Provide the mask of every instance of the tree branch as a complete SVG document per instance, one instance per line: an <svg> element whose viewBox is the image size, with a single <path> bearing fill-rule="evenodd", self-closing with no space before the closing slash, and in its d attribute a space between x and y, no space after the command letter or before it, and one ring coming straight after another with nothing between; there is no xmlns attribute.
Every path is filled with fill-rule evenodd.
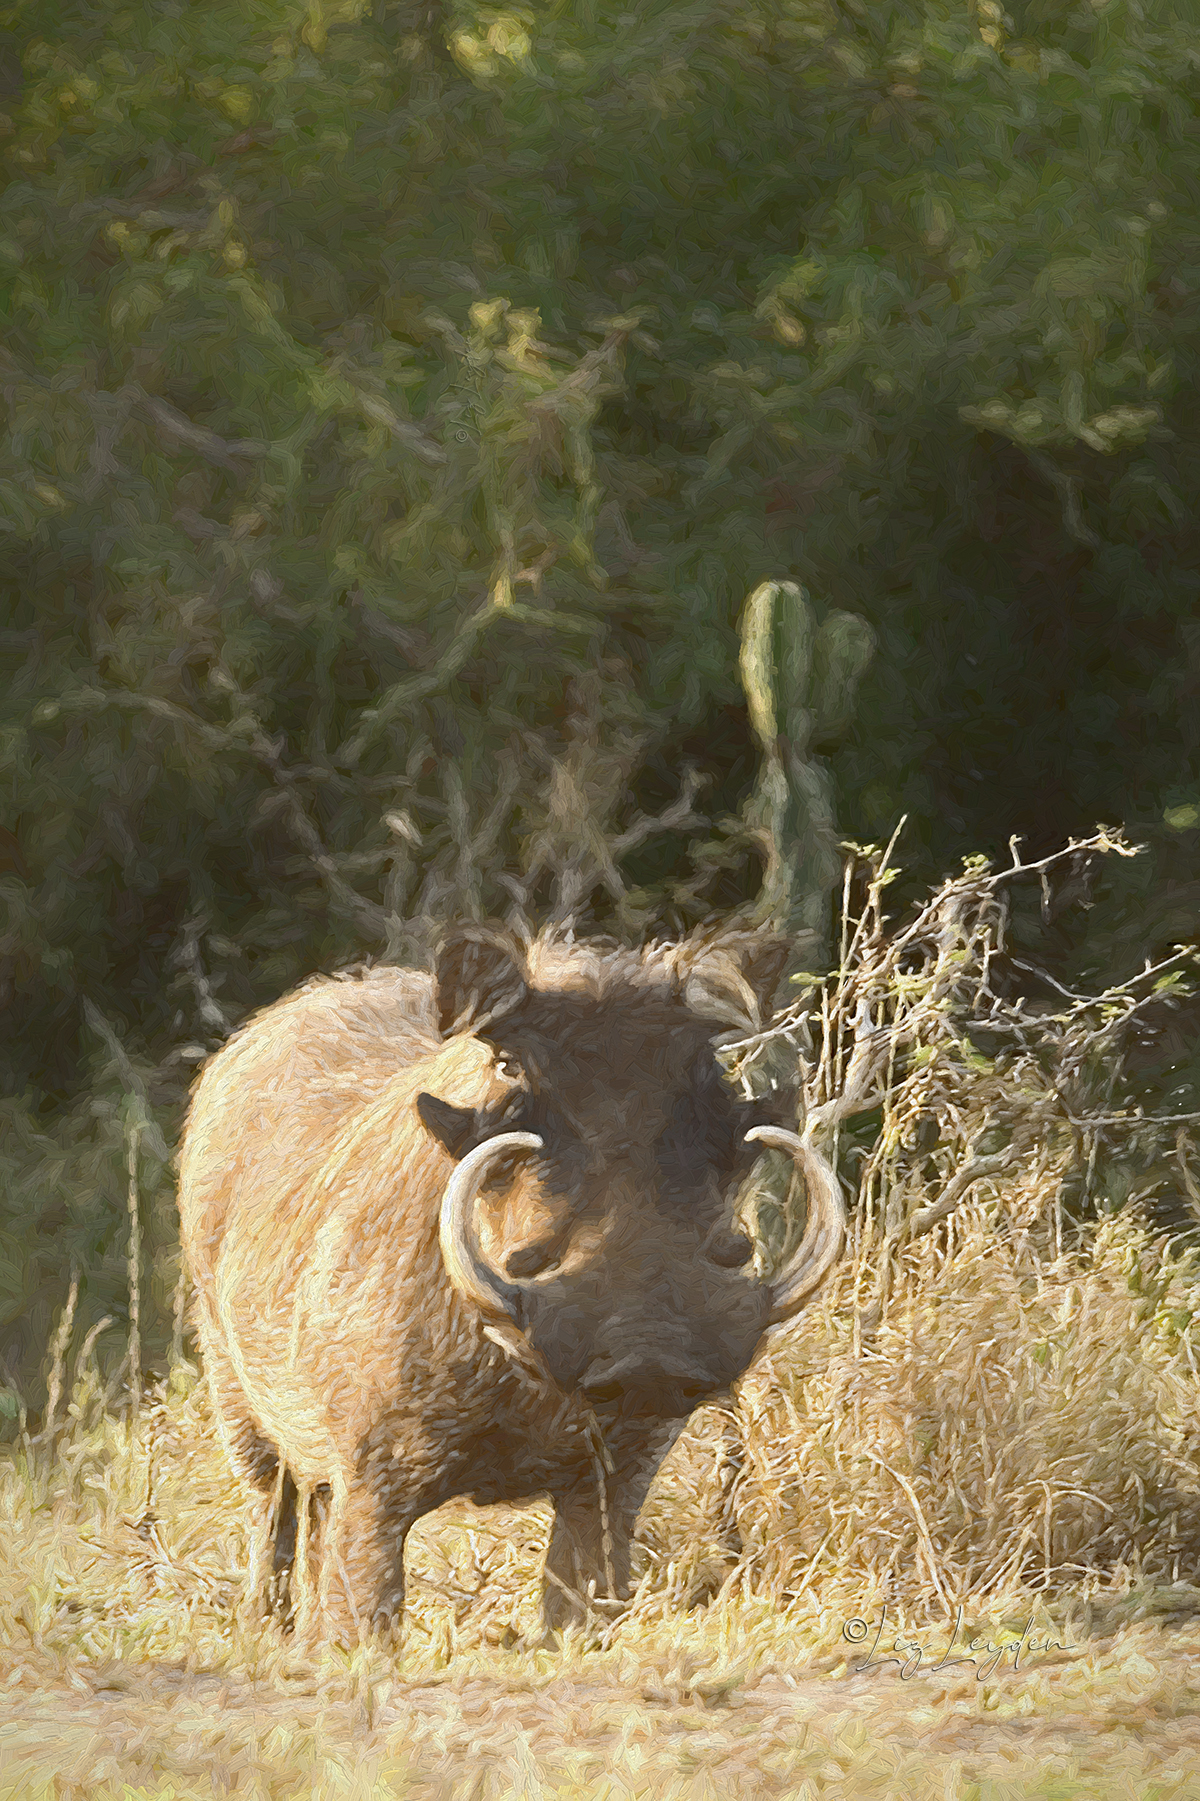
<svg viewBox="0 0 1200 1801"><path fill-rule="evenodd" d="M901 1235L906 1242L926 1233L956 1210L970 1188L978 1181L1002 1173L1015 1162L1016 1150L1011 1147L1002 1153L987 1158L974 1158L956 1172L937 1201L912 1213L904 1227Z"/></svg>
<svg viewBox="0 0 1200 1801"><path fill-rule="evenodd" d="M160 397L149 394L137 384L126 384L126 391L131 393L133 400L164 434L194 450L206 460L230 472L238 471L238 459L257 459L269 454L271 446L263 440L227 441L210 429L196 424L174 406Z"/></svg>

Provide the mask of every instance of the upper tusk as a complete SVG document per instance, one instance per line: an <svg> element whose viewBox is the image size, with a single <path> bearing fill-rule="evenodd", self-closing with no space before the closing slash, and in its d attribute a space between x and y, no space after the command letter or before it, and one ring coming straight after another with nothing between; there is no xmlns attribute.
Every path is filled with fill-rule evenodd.
<svg viewBox="0 0 1200 1801"><path fill-rule="evenodd" d="M832 1167L807 1138L779 1126L767 1125L751 1128L745 1138L770 1148L788 1152L803 1171L807 1192L807 1217L804 1234L794 1253L769 1285L772 1299L769 1326L779 1325L792 1317L820 1286L841 1253L847 1224L840 1183Z"/></svg>
<svg viewBox="0 0 1200 1801"><path fill-rule="evenodd" d="M452 1286L489 1316L513 1319L518 1289L504 1280L483 1260L474 1231L474 1201L490 1167L511 1151L542 1149L543 1139L533 1133L513 1132L487 1139L460 1161L442 1196L439 1224L439 1241L444 1264Z"/></svg>

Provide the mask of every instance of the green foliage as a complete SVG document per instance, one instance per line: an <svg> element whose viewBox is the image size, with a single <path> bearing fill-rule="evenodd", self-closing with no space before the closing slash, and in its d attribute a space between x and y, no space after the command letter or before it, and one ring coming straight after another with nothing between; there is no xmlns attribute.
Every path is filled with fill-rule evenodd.
<svg viewBox="0 0 1200 1801"><path fill-rule="evenodd" d="M1188 0L1112 0L1104 6L953 0L783 0L548 8L383 0L252 0L247 6L21 0L0 9L0 379L7 415L0 441L0 978L8 1107L0 1230L21 1246L19 1292L46 1316L63 1289L75 1213L83 1247L118 1266L126 1181L117 1095L133 1092L84 1018L88 999L111 1024L169 1138L193 1062L238 1017L314 968L363 953L410 954L447 911L578 910L632 931L756 899L763 871L742 805L765 770L738 680L738 616L761 582L804 584L819 620L852 619L878 643L851 717L840 640L816 634L809 694L798 674L802 619L776 651L777 706L808 714L771 858L790 870L789 917L819 917L832 829L881 838L906 810L922 843L912 880L1020 830L1050 842L1118 816L1157 846L1121 903L1131 917L1186 876L1197 814L1197 237L1196 16ZM1192 888L1158 901L1145 930L1185 937L1198 914ZM79 1323L121 1307L119 1284L91 1266Z"/></svg>

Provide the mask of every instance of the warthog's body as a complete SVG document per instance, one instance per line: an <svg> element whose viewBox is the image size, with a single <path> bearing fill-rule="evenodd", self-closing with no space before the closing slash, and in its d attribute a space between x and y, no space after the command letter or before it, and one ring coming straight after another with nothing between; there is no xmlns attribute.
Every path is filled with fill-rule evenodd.
<svg viewBox="0 0 1200 1801"><path fill-rule="evenodd" d="M779 971L775 945L748 935L633 954L543 941L524 951L500 932L463 927L442 946L435 977L388 967L310 984L255 1017L206 1067L193 1098L182 1157L180 1203L184 1245L196 1285L196 1322L224 1443L236 1467L265 1491L275 1491L275 1569L285 1580L297 1539L295 1489L323 1500L319 1592L328 1626L343 1640L400 1618L405 1534L417 1518L455 1495L490 1503L551 1495L557 1518L548 1557L547 1622L577 1615L589 1583L627 1588L630 1535L665 1425L744 1371L771 1320L790 1313L823 1276L840 1245L840 1205L830 1173L789 1134L767 1133L806 1161L813 1218L788 1280L769 1289L751 1276L746 1241L730 1228L730 1201L754 1154L742 1141L753 1114L724 1084L711 1047L714 1031L753 1025Z"/></svg>

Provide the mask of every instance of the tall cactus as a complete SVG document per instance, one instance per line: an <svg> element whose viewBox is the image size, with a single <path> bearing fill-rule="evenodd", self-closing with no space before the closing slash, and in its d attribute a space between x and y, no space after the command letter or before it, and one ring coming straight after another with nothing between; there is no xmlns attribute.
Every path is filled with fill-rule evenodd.
<svg viewBox="0 0 1200 1801"><path fill-rule="evenodd" d="M857 685L874 651L874 634L865 619L836 609L820 619L805 590L795 583L766 581L755 588L746 601L741 623L740 673L752 724L765 753L759 782L747 808L748 821L765 835L768 859L759 909L761 917L806 938L806 959L827 951L829 943L829 898L839 872L831 776L824 762L811 748L845 729L852 715Z"/></svg>

